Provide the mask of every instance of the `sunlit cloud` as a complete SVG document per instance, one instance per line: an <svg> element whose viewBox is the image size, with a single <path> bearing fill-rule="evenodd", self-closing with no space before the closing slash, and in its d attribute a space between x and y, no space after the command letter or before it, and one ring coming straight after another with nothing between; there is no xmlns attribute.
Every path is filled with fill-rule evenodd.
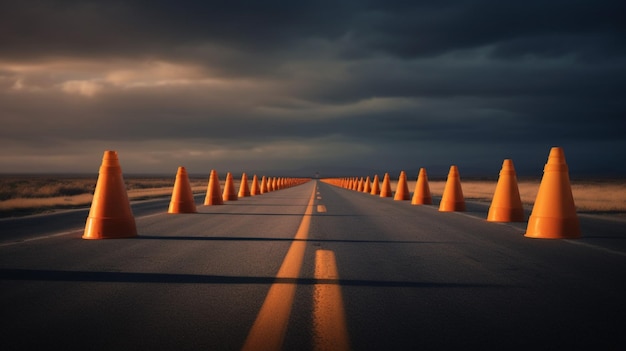
<svg viewBox="0 0 626 351"><path fill-rule="evenodd" d="M83 96L91 97L102 90L103 88L102 84L95 81L75 81L70 81L64 82L60 84L62 90L67 93L74 94L85 95Z"/></svg>
<svg viewBox="0 0 626 351"><path fill-rule="evenodd" d="M228 80L221 78L212 77L206 69L197 65L162 61L157 60L141 61L120 60L111 62L107 61L87 60L76 61L72 60L53 60L41 62L25 64L0 63L0 70L4 71L13 82L11 86L12 91L27 92L52 91L58 89L65 93L88 97L92 97L100 93L122 89L161 87L194 86L219 89L252 84L247 80Z"/></svg>

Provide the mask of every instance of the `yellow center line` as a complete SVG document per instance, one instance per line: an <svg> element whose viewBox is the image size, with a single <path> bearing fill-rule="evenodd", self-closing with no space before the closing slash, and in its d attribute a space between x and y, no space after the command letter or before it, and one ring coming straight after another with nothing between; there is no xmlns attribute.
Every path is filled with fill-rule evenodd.
<svg viewBox="0 0 626 351"><path fill-rule="evenodd" d="M290 283L274 283L271 287L258 315L249 333L242 350L280 350L285 336L295 294L296 284ZM306 247L306 240L308 236L316 190L315 186L304 215L294 239L277 274L276 278L299 278L301 268Z"/></svg>
<svg viewBox="0 0 626 351"><path fill-rule="evenodd" d="M327 284L316 284L314 290L314 305L313 309L314 331L314 343L316 351L339 350L349 350L350 348L343 303L340 286L331 282ZM334 252L329 250L316 250L315 273L315 279L320 280L338 280L339 276L337 270Z"/></svg>

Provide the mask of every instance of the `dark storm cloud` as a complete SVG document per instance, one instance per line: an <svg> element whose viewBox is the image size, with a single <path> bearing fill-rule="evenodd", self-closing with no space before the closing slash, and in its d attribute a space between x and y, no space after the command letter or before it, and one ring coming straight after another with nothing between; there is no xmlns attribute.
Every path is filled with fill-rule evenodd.
<svg viewBox="0 0 626 351"><path fill-rule="evenodd" d="M405 57L434 55L453 50L473 48L488 45L497 45L496 56L506 58L518 57L524 55L549 56L569 54L597 56L598 50L601 56L624 53L624 36L625 28L623 4L618 1L601 1L597 2L581 1L450 1L428 8L418 3L411 7L386 11L383 6L379 13L368 18L362 27L362 32L357 37L370 46ZM584 45L580 45L581 38Z"/></svg>
<svg viewBox="0 0 626 351"><path fill-rule="evenodd" d="M624 92L626 88L626 22L623 1L370 1L209 1L199 2L139 1L33 1L3 2L0 6L0 115L5 128L0 129L2 147L18 152L72 155L72 149L95 150L108 145L122 145L129 153L136 149L137 168L175 165L183 155L198 155L194 162L200 164L207 158L233 160L231 164L251 162L259 155L246 156L252 149L264 155L272 154L272 167L294 168L313 160L329 167L334 163L352 167L402 167L402 161L438 165L442 170L450 162L464 162L478 170L505 157L518 157L519 168L541 166L550 146L560 144L574 150L572 161L597 169L595 152L608 147L623 159L626 140ZM608 169L609 173L626 173L623 166ZM149 163L137 155L149 152L152 156ZM18 159L4 155L5 162L20 164ZM318 153L338 150L327 155L327 165ZM279 151L283 147L293 150L293 156ZM185 152L169 151L176 144ZM211 155L202 153L204 148L215 150Z"/></svg>
<svg viewBox="0 0 626 351"><path fill-rule="evenodd" d="M167 54L177 47L208 42L253 52L280 51L308 38L334 40L348 35L361 53L379 51L403 57L430 56L456 50L496 44L495 55L505 59L524 55L557 56L571 53L584 56L602 56L623 55L626 41L623 3L619 1L532 1L506 2L494 0L474 1L309 1L213 1L201 2L143 1L109 1L105 2L61 1L40 1L4 3L1 16L3 55L21 57L40 54L81 55Z"/></svg>

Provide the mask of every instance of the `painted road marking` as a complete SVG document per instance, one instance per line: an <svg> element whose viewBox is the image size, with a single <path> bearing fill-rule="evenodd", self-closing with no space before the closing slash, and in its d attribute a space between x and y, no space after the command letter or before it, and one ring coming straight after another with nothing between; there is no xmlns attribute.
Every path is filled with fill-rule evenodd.
<svg viewBox="0 0 626 351"><path fill-rule="evenodd" d="M242 350L281 350L285 335L297 285L293 283L274 283L271 287L258 315L249 333ZM300 270L302 265L311 219L316 192L316 188L314 188L302 220L293 241L277 274L276 278L290 278L295 279L299 278Z"/></svg>
<svg viewBox="0 0 626 351"><path fill-rule="evenodd" d="M327 212L325 205L318 204L317 207L317 211L318 213L322 213Z"/></svg>
<svg viewBox="0 0 626 351"><path fill-rule="evenodd" d="M4 243L0 243L0 247L7 246L15 245L38 240L54 238L55 237L63 236L67 235L78 234L82 235L85 229L84 228L78 228L58 233L39 236L29 238L25 239L17 239L19 240ZM160 212L153 214L135 217L135 220L142 218L146 218L167 213L165 212Z"/></svg>
<svg viewBox="0 0 626 351"><path fill-rule="evenodd" d="M24 239L19 239L16 241L9 242L0 244L0 247L13 245L18 244L39 240L52 238L62 236L73 234L80 234L84 233L84 228L80 229L77 229L69 231L53 234L43 236L35 237Z"/></svg>
<svg viewBox="0 0 626 351"><path fill-rule="evenodd" d="M345 313L340 286L335 283L339 278L336 263L334 252L329 250L317 250L316 255L314 276L316 280L321 280L330 281L319 284L315 284L314 291L314 305L313 310L314 332L314 340L315 350L319 351L336 350L349 350L350 348Z"/></svg>

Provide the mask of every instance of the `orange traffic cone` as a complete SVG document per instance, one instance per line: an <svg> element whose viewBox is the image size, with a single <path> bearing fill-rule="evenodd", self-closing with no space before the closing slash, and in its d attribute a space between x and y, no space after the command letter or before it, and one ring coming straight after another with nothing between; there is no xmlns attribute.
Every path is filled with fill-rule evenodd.
<svg viewBox="0 0 626 351"><path fill-rule="evenodd" d="M246 197L250 196L250 189L248 184L247 177L246 173L243 173L241 179L240 186L238 194L238 197Z"/></svg>
<svg viewBox="0 0 626 351"><path fill-rule="evenodd" d="M226 177L226 181L224 186L223 197L222 195L223 201L233 201L238 199L237 194L235 191L233 178L231 173L229 172L228 172Z"/></svg>
<svg viewBox="0 0 626 351"><path fill-rule="evenodd" d="M406 175L405 171L401 171L398 182L396 187L396 191L394 196L394 200L409 200L410 198L410 193L408 189L408 187Z"/></svg>
<svg viewBox="0 0 626 351"><path fill-rule="evenodd" d="M365 181L364 183L363 192L366 193L370 193L371 191L370 178L371 177L367 176Z"/></svg>
<svg viewBox="0 0 626 351"><path fill-rule="evenodd" d="M222 192L220 186L220 181L217 172L214 170L211 171L206 195L204 205L208 206L211 205L223 205Z"/></svg>
<svg viewBox="0 0 626 351"><path fill-rule="evenodd" d="M488 212L487 221L498 222L520 222L524 221L524 212L517 182L516 173L511 159L505 159L502 166L491 205Z"/></svg>
<svg viewBox="0 0 626 351"><path fill-rule="evenodd" d="M413 205L432 204L432 198L428 182L427 175L425 168L421 168L419 172L418 177L415 188L411 203Z"/></svg>
<svg viewBox="0 0 626 351"><path fill-rule="evenodd" d="M171 200L169 206L168 213L193 213L197 212L195 203L189 180L185 167L179 167L177 173L173 190Z"/></svg>
<svg viewBox="0 0 626 351"><path fill-rule="evenodd" d="M545 166L543 175L538 192L527 226L525 237L554 239L565 238L579 238L581 235L579 221L577 215L570 184L568 167L566 163L563 149L559 147L552 147L548 160Z"/></svg>
<svg viewBox="0 0 626 351"><path fill-rule="evenodd" d="M390 197L393 195L392 194L389 177L388 173L385 173L383 180L382 186L380 190L380 197Z"/></svg>
<svg viewBox="0 0 626 351"><path fill-rule="evenodd" d="M262 176L261 186L260 190L261 194L267 193L269 191L268 189L267 180L266 176Z"/></svg>
<svg viewBox="0 0 626 351"><path fill-rule="evenodd" d="M118 238L133 237L137 236L137 232L135 220L133 216L117 154L115 151L105 151L102 161L90 210L82 239L95 239Z"/></svg>
<svg viewBox="0 0 626 351"><path fill-rule="evenodd" d="M250 195L253 196L260 195L261 193L259 184L258 179L258 177L255 173L253 176L252 184L250 192Z"/></svg>
<svg viewBox="0 0 626 351"><path fill-rule="evenodd" d="M356 179L352 178L350 181L349 185L349 189L351 190L355 190L357 188Z"/></svg>
<svg viewBox="0 0 626 351"><path fill-rule="evenodd" d="M457 166L453 165L450 168L449 172L440 204L439 211L443 212L460 211L465 211L465 203L461 185L460 178Z"/></svg>
<svg viewBox="0 0 626 351"><path fill-rule="evenodd" d="M380 193L380 185L379 176L376 174L373 179L372 183L372 187L370 193L372 195L379 195Z"/></svg>
<svg viewBox="0 0 626 351"><path fill-rule="evenodd" d="M359 192L363 192L364 185L364 181L363 177L360 177L359 179L355 190Z"/></svg>

